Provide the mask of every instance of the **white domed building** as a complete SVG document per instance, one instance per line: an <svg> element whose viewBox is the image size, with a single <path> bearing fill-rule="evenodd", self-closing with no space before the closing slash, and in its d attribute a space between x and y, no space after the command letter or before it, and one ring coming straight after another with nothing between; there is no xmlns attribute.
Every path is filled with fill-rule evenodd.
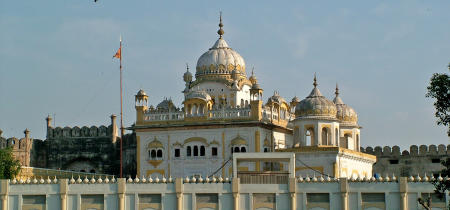
<svg viewBox="0 0 450 210"><path fill-rule="evenodd" d="M263 96L263 90L252 70L250 78L246 73L246 64L242 56L227 45L223 37L224 32L221 18L218 32L219 38L210 49L200 56L195 67L195 74L187 68L183 75L185 86L183 90L184 98L181 108L175 106L170 98L166 98L155 107L148 105L148 97L142 89L136 96L136 123L128 129L135 131L138 143L137 154L137 173L139 177L157 176L190 177L205 178L211 175L229 177L232 172L232 167L229 161L233 153L253 153L257 157L265 152L294 152L309 162L304 166L297 162L296 174L306 176L329 174L333 176L341 176L349 174L371 175L371 165L376 161L375 156L359 153L359 127L356 123L357 117L355 111L343 103L337 95L333 102L320 93L314 78L314 87L309 96L302 100L295 96L289 103L277 91L265 100ZM276 170L287 171L287 166L282 163L244 162L239 164L238 171L243 173L249 171L257 173Z"/></svg>

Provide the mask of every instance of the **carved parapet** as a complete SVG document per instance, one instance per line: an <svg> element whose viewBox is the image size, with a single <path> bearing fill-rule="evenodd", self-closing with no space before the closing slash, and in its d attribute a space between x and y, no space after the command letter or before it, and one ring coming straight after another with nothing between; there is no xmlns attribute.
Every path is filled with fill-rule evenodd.
<svg viewBox="0 0 450 210"><path fill-rule="evenodd" d="M381 157L383 153L382 152L382 148L378 146L376 147L375 147L373 155L378 156L376 157Z"/></svg>
<svg viewBox="0 0 450 210"><path fill-rule="evenodd" d="M401 155L400 152L400 148L397 146L393 146L392 149L392 153L390 153L394 156L398 156Z"/></svg>
<svg viewBox="0 0 450 210"><path fill-rule="evenodd" d="M383 154L382 152L383 156L391 156L391 147L387 146L384 146L383 149Z"/></svg>
<svg viewBox="0 0 450 210"><path fill-rule="evenodd" d="M428 147L425 145L421 145L419 148L419 155L422 156L426 156L428 153Z"/></svg>
<svg viewBox="0 0 450 210"><path fill-rule="evenodd" d="M430 145L429 148L428 154L431 155L437 155L437 147L434 145Z"/></svg>
<svg viewBox="0 0 450 210"><path fill-rule="evenodd" d="M418 155L418 149L417 145L413 145L411 146L410 147L410 155L414 155L412 156L417 155Z"/></svg>

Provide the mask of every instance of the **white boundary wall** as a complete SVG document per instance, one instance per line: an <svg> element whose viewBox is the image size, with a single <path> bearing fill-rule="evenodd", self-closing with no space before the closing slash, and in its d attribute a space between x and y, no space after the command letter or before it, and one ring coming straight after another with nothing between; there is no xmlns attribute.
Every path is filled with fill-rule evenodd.
<svg viewBox="0 0 450 210"><path fill-rule="evenodd" d="M422 209L416 200L424 193L433 193L434 187L430 182L418 182L408 181L405 176L395 181L385 182L350 181L344 178L338 181L319 179L299 182L297 178L290 178L288 184L239 184L239 178L233 178L231 182L212 180L195 181L178 178L170 182L166 180L161 180L157 183L140 180L132 180L118 179L117 182L100 183L96 180L83 180L80 184L75 180L62 179L58 180L40 180L35 184L30 180L17 182L9 180L0 180L1 210L52 209L70 210L99 209L117 210L128 209L153 209L170 210L177 209L196 210L217 209L221 210L236 209L248 210L261 209L275 209L279 210L296 209L302 210L311 209L355 209L359 210L368 209L404 209L413 210ZM433 209L445 209L444 207L449 205L449 196L447 195L442 203L433 197ZM145 194L151 194L156 196L144 202L140 199Z"/></svg>

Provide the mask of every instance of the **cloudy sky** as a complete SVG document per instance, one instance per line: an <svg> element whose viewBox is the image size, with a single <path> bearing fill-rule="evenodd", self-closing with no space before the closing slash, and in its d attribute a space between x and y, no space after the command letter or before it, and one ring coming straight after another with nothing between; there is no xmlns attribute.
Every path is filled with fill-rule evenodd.
<svg viewBox="0 0 450 210"><path fill-rule="evenodd" d="M254 68L266 99L276 90L289 102L296 94L301 100L308 95L313 87L313 75L317 72L318 86L324 96L334 99L335 85L338 81L342 100L358 112L358 125L363 127L361 137L361 146L400 146L402 150L409 149L410 144L449 144L446 128L437 126L432 99L425 98L426 89L433 72L448 73L447 65L450 61L450 12L450 1L282 1L196 1L98 0L50 1L0 1L0 127L3 131L2 137L23 137L23 130L29 129L32 138L46 139L46 115L55 116L56 126L109 125L111 114L120 115L119 84L119 59L112 59L119 46L119 35L122 35L122 47L124 88L124 125L129 126L135 121L134 96L142 86L149 96L151 104L156 105L166 97L171 97L175 104L182 106L184 84L182 77L188 63L193 70L198 58L212 46L218 37L219 12L223 11L224 38L230 46L244 58L247 69Z"/></svg>

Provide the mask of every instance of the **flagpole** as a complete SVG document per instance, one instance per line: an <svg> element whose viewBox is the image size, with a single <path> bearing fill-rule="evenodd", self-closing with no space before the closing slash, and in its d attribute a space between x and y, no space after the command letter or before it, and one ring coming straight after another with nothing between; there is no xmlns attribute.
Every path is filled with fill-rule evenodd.
<svg viewBox="0 0 450 210"><path fill-rule="evenodd" d="M120 57L119 55L120 61L120 114L121 118L120 123L121 128L120 129L121 133L120 146L120 173L119 178L122 178L122 162L123 157L122 153L123 141L123 122L122 105L122 70L121 47L122 46L121 39L121 34L120 37Z"/></svg>

